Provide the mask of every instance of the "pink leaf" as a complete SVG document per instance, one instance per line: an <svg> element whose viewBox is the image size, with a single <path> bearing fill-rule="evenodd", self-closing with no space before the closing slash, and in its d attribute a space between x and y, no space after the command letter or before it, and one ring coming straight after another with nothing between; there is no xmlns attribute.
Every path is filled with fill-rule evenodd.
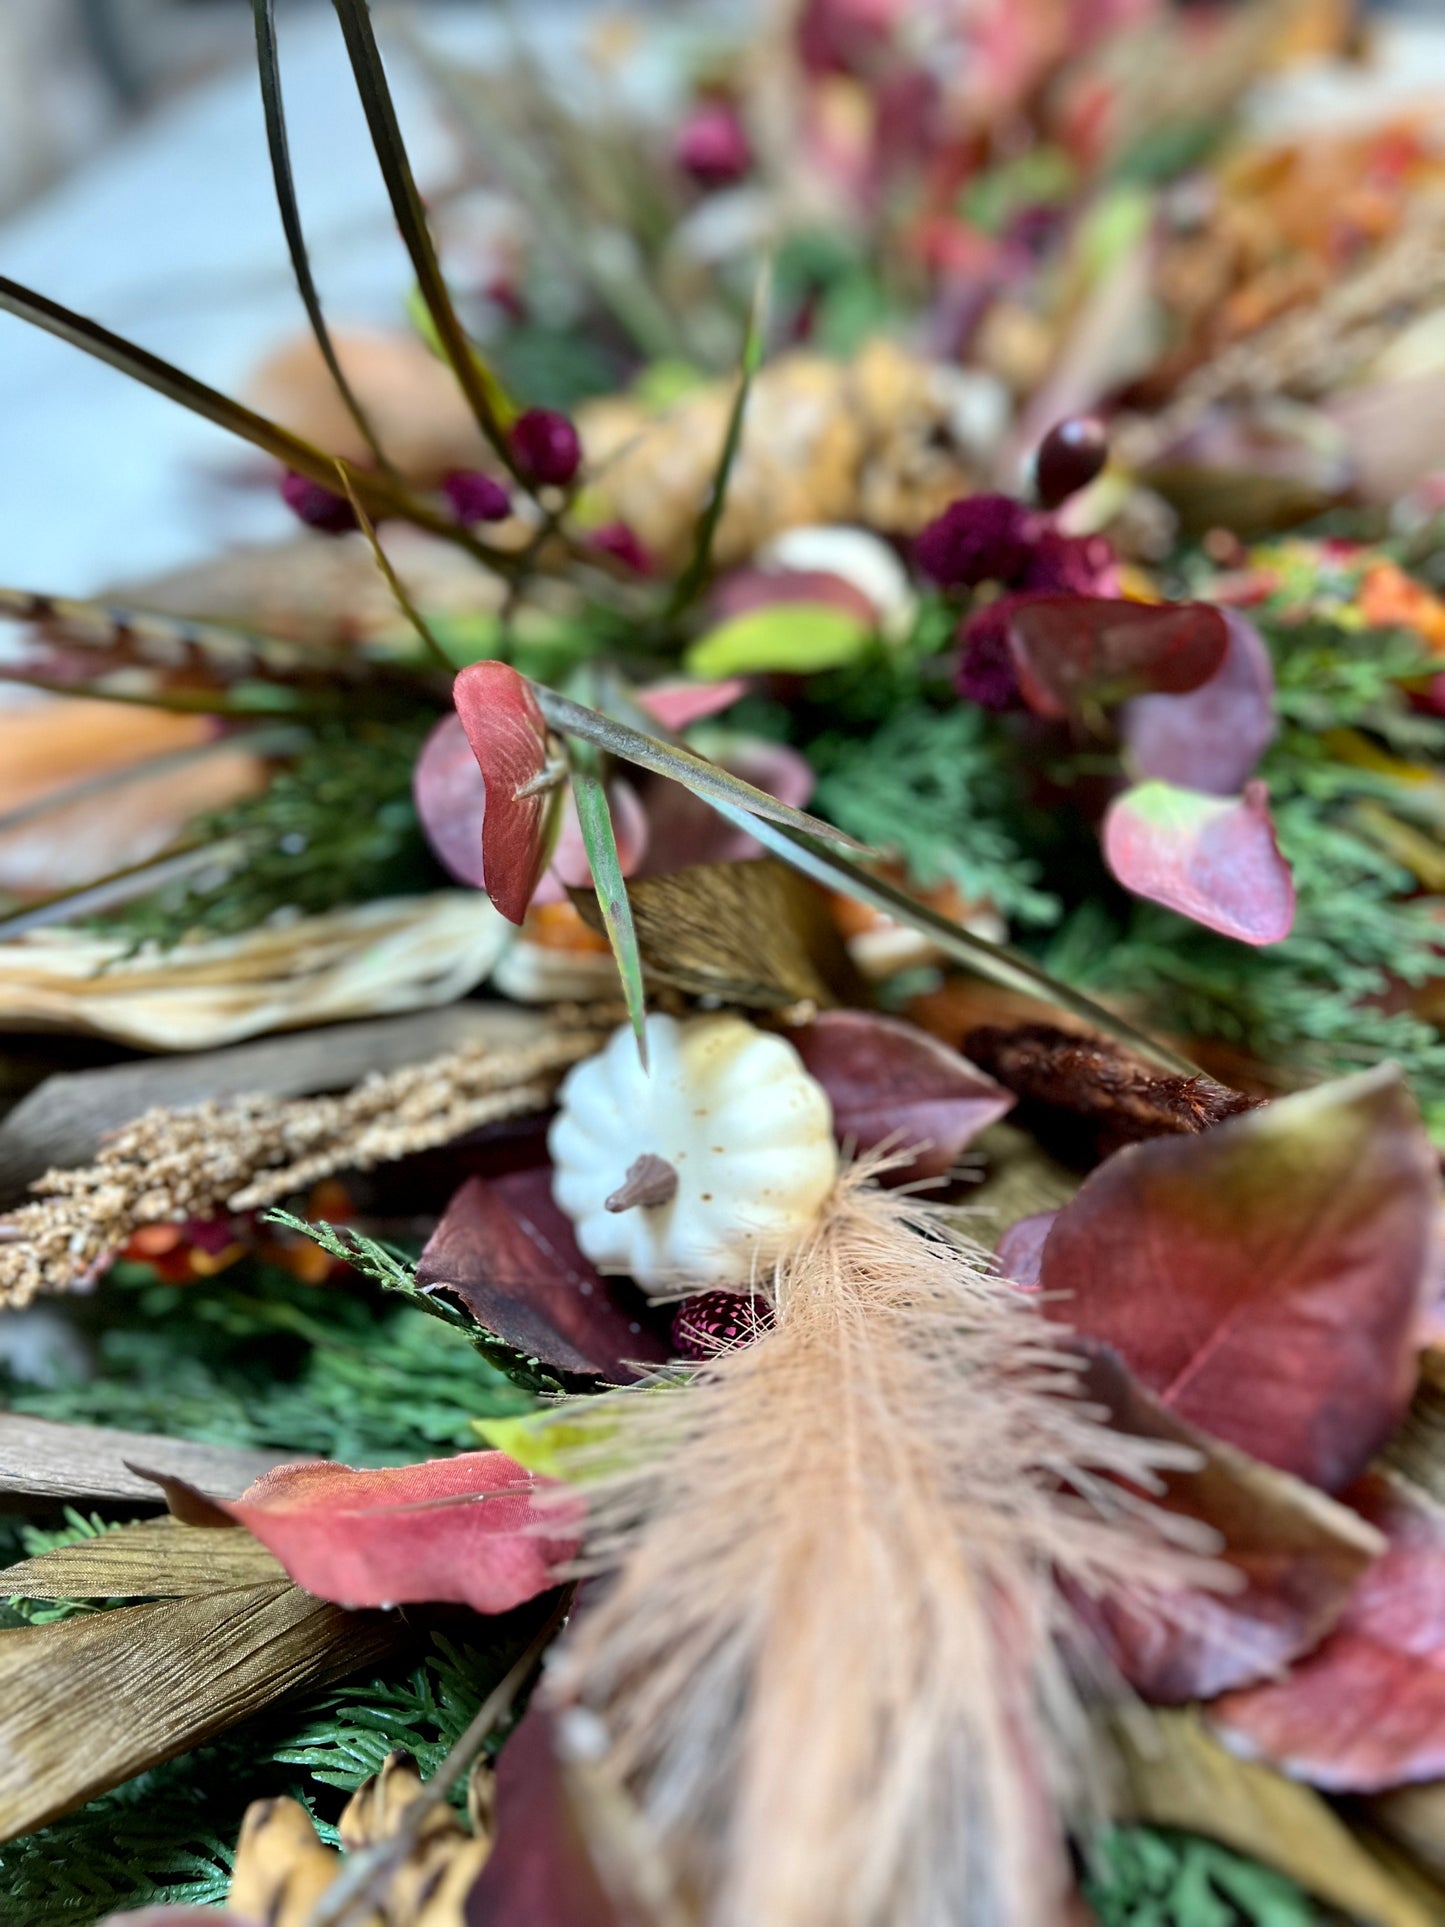
<svg viewBox="0 0 1445 1927"><path fill-rule="evenodd" d="M1126 1433L1185 1445L1199 1455L1199 1469L1166 1473L1159 1503L1168 1511L1203 1521L1219 1535L1221 1560L1236 1576L1233 1590L1191 1590L1134 1604L1122 1594L1077 1603L1125 1679L1149 1699L1170 1704L1206 1697L1265 1678L1313 1648L1340 1617L1358 1580L1384 1549L1384 1541L1344 1504L1183 1422L1139 1387L1112 1351L1091 1346L1082 1391L1108 1410L1113 1425Z"/></svg>
<svg viewBox="0 0 1445 1927"><path fill-rule="evenodd" d="M659 683L634 691L634 699L639 707L663 728L673 732L680 732L730 706L746 693L749 684L742 678L729 678L713 683L681 681Z"/></svg>
<svg viewBox="0 0 1445 1927"><path fill-rule="evenodd" d="M1210 1708L1213 1719L1232 1749L1270 1761L1291 1775L1332 1791L1370 1792L1445 1776L1445 1513L1421 1492L1393 1478L1371 1474L1344 1495L1362 1516L1386 1535L1389 1547L1360 1583L1331 1635L1282 1680L1231 1693Z"/></svg>
<svg viewBox="0 0 1445 1927"><path fill-rule="evenodd" d="M1278 847L1263 782L1250 782L1240 798L1221 798L1151 780L1127 790L1110 805L1103 826L1103 847L1108 866L1123 887L1220 933L1257 946L1281 941L1292 928L1295 904L1293 875Z"/></svg>
<svg viewBox="0 0 1445 1927"><path fill-rule="evenodd" d="M492 1179L472 1178L455 1194L419 1261L416 1278L424 1288L448 1290L463 1302L480 1324L522 1353L558 1370L625 1382L638 1376L637 1366L660 1363L669 1356L666 1343L644 1318L644 1302L636 1289L619 1280L603 1278L578 1249L571 1224L552 1199L549 1169L515 1171Z"/></svg>
<svg viewBox="0 0 1445 1927"><path fill-rule="evenodd" d="M1059 720L1077 712L1081 701L1107 705L1148 692L1178 693L1196 689L1216 672L1224 660L1229 635L1220 610L1205 603L1151 604L1086 595L1048 594L1020 597L1009 616L1009 640L1023 695L1035 713Z"/></svg>
<svg viewBox="0 0 1445 1927"><path fill-rule="evenodd" d="M829 571L755 567L737 571L720 581L712 596L712 609L719 618L729 619L778 604L797 603L820 604L845 610L871 627L877 619L878 609L863 590L842 576Z"/></svg>
<svg viewBox="0 0 1445 1927"><path fill-rule="evenodd" d="M1209 679L1187 694L1145 694L1128 703L1121 718L1122 735L1138 774L1214 795L1232 796L1242 789L1275 734L1273 669L1268 651L1255 626L1235 610L1224 610L1229 641L1222 664Z"/></svg>
<svg viewBox="0 0 1445 1927"><path fill-rule="evenodd" d="M1023 1289L1034 1290L1039 1288L1044 1247L1058 1214L1057 1210L1049 1210L1026 1217L1007 1227L999 1240L994 1254L1000 1275Z"/></svg>
<svg viewBox="0 0 1445 1927"><path fill-rule="evenodd" d="M831 1102L836 1134L864 1153L889 1140L900 1150L919 1146L917 1156L887 1174L887 1182L899 1182L946 1173L978 1134L1013 1108L1013 1095L935 1037L902 1020L858 1010L841 1009L822 1013L811 1023L787 1033L809 1073L823 1086Z"/></svg>
<svg viewBox="0 0 1445 1927"><path fill-rule="evenodd" d="M569 888L587 888L591 882L591 870L574 797L569 791L561 810L555 846L549 867L533 895L533 905L564 901ZM646 811L637 790L625 776L613 775L606 781L606 791L623 877L633 875L642 865L649 843L649 826Z"/></svg>
<svg viewBox="0 0 1445 1927"><path fill-rule="evenodd" d="M484 660L460 671L453 685L454 703L485 784L481 832L482 884L494 904L511 922L521 924L546 862L546 828L550 797L546 791L528 789L543 775L547 762L547 727L527 679L505 663Z"/></svg>
<svg viewBox="0 0 1445 1927"><path fill-rule="evenodd" d="M539 1509L536 1495L550 1486L498 1451L479 1451L392 1469L362 1471L334 1463L310 1462L280 1467L264 1475L236 1500L210 1500L173 1480L165 1484L174 1511L205 1524L205 1511L227 1514L275 1554L295 1583L318 1597L349 1608L384 1607L408 1603L459 1603L485 1614L501 1613L558 1583L554 1569L573 1552L572 1519L565 1508Z"/></svg>
<svg viewBox="0 0 1445 1927"><path fill-rule="evenodd" d="M645 874L664 874L699 864L754 859L764 854L756 838L728 823L697 796L665 778L652 777L643 791L649 819L649 846L643 869ZM801 809L811 796L815 775L806 760L789 746L740 735L724 738L707 751L717 763L783 802Z"/></svg>
<svg viewBox="0 0 1445 1927"><path fill-rule="evenodd" d="M441 718L427 736L412 774L414 799L421 826L433 853L454 878L475 888L483 888L482 833L486 786L459 716L454 713Z"/></svg>
<svg viewBox="0 0 1445 1927"><path fill-rule="evenodd" d="M1415 1384L1415 1326L1429 1271L1439 1180L1436 1158L1397 1068L1387 1065L1232 1118L1199 1135L1159 1138L1115 1152L1061 1210L1044 1248L1041 1276L1045 1313L1116 1349L1132 1372L1180 1418L1330 1491L1356 1478L1401 1420Z"/></svg>

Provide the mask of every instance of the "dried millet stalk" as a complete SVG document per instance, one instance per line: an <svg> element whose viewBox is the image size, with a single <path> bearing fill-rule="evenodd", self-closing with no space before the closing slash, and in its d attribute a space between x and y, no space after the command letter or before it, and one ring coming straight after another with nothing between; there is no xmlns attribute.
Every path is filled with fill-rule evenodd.
<svg viewBox="0 0 1445 1927"><path fill-rule="evenodd" d="M609 1032L585 1024L556 1030L525 1046L503 1050L480 1043L367 1080L343 1095L285 1100L260 1095L172 1110L152 1110L114 1134L91 1167L49 1171L32 1186L40 1197L0 1220L0 1307L21 1307L41 1292L83 1288L100 1264L140 1226L263 1208L338 1171L366 1169L445 1144L484 1124L546 1108L562 1070L599 1049Z"/></svg>

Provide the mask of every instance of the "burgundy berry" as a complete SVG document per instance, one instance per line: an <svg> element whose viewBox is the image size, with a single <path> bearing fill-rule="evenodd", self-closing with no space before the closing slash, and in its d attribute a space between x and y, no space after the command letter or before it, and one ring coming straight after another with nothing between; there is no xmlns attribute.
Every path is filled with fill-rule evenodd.
<svg viewBox="0 0 1445 1927"><path fill-rule="evenodd" d="M520 415L511 429L511 449L518 466L527 479L535 484L563 487L572 481L580 465L582 452L576 428L565 415L549 409L533 408Z"/></svg>
<svg viewBox="0 0 1445 1927"><path fill-rule="evenodd" d="M1035 466L1035 482L1040 505L1052 510L1096 479L1106 465L1109 451L1107 431L1102 421L1093 416L1074 416L1057 423L1044 437L1038 448Z"/></svg>
<svg viewBox="0 0 1445 1927"><path fill-rule="evenodd" d="M945 589L976 587L989 580L1012 584L1028 562L1031 544L1031 516L1020 502L1000 494L978 494L955 501L918 535L912 553L920 572Z"/></svg>
<svg viewBox="0 0 1445 1927"><path fill-rule="evenodd" d="M279 488L282 498L299 520L312 529L332 535L339 535L356 530L359 525L354 509L346 497L295 471L286 470Z"/></svg>
<svg viewBox="0 0 1445 1927"><path fill-rule="evenodd" d="M1005 596L975 612L959 628L961 652L954 684L959 696L997 714L1024 707L1009 638L1010 615L1023 597Z"/></svg>
<svg viewBox="0 0 1445 1927"><path fill-rule="evenodd" d="M443 478L443 492L457 517L464 525L495 522L506 519L511 514L511 500L505 487L493 477L477 470L452 470Z"/></svg>
<svg viewBox="0 0 1445 1927"><path fill-rule="evenodd" d="M694 1362L709 1359L721 1351L755 1341L773 1323L771 1309L762 1299L715 1289L682 1300L673 1317L672 1340L675 1355Z"/></svg>
<svg viewBox="0 0 1445 1927"><path fill-rule="evenodd" d="M655 574L656 560L631 527L624 521L616 521L594 529L589 538L589 545L594 551L610 557L637 575L646 577Z"/></svg>
<svg viewBox="0 0 1445 1927"><path fill-rule="evenodd" d="M753 163L753 152L746 132L735 110L724 101L708 101L698 106L679 130L674 146L674 160L703 189L715 189L732 185L748 173Z"/></svg>

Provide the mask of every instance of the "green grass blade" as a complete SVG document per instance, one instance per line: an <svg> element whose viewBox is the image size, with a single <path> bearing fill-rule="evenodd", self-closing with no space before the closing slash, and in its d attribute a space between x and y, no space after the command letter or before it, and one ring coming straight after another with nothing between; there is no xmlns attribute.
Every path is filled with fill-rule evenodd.
<svg viewBox="0 0 1445 1927"><path fill-rule="evenodd" d="M692 555L675 587L668 609L669 619L675 619L692 604L708 579L714 542L724 509L732 472L740 446L751 386L762 361L771 283L771 269L766 263L760 271L749 315L738 382L710 492L698 522Z"/></svg>
<svg viewBox="0 0 1445 1927"><path fill-rule="evenodd" d="M461 324L445 281L402 137L366 0L333 0L374 147L401 236L409 254L423 300L447 360L481 430L511 472L517 475L499 405L505 405L500 387L478 355Z"/></svg>
<svg viewBox="0 0 1445 1927"><path fill-rule="evenodd" d="M866 847L833 826L792 807L680 745L668 743L575 702L541 683L531 685L546 719L554 729L629 762L672 779L717 806L727 803L740 810L843 848L867 854Z"/></svg>
<svg viewBox="0 0 1445 1927"><path fill-rule="evenodd" d="M280 76L273 0L252 0L261 96L277 202L297 286L321 355L343 402L380 467L390 466L376 433L362 405L341 368L322 310L305 242L292 171Z"/></svg>
<svg viewBox="0 0 1445 1927"><path fill-rule="evenodd" d="M1198 1066L1111 1011L1062 982L1021 954L969 931L838 852L821 847L813 839L787 826L757 820L732 804L707 795L703 798L726 819L755 837L779 857L829 889L842 892L931 938L945 953L983 977L1065 1011L1109 1035L1176 1076L1198 1076Z"/></svg>
<svg viewBox="0 0 1445 1927"><path fill-rule="evenodd" d="M645 997L641 958L604 784L599 773L600 758L588 745L578 745L574 751L572 785L580 828L605 929L617 963L627 1007L644 1071L648 1068Z"/></svg>

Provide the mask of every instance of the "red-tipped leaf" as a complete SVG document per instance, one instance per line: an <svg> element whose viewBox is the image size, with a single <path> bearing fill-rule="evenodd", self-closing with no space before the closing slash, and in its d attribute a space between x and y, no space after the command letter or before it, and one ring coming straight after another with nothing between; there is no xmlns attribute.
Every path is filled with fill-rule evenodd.
<svg viewBox="0 0 1445 1927"><path fill-rule="evenodd" d="M1023 697L1036 714L1057 719L1076 713L1082 703L1111 704L1149 692L1178 693L1198 688L1221 668L1228 644L1228 631L1221 611L1205 603L1154 604L1072 594L1039 594L1020 598L1010 609L1008 637Z"/></svg>
<svg viewBox="0 0 1445 1927"><path fill-rule="evenodd" d="M548 765L547 727L529 682L508 665L491 660L472 664L457 674L453 689L454 704L485 785L480 839L482 886L500 912L520 925L547 860L547 822L552 792L536 787Z"/></svg>

